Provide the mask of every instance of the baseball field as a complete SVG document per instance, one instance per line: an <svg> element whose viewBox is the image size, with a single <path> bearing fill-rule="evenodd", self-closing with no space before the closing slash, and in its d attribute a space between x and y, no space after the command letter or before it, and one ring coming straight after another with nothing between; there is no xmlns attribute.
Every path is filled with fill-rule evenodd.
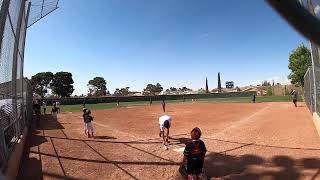
<svg viewBox="0 0 320 180"><path fill-rule="evenodd" d="M155 179L182 179L179 169L183 155L184 144L190 137L190 130L195 127L199 127L202 131L202 139L206 144L208 151L205 158L204 171L208 179L304 179L320 179L320 139L312 121L312 116L302 102L296 109L291 102L263 102L255 104L239 102L235 103L229 102L212 103L208 102L187 102L185 103L167 103L167 112L162 112L161 104L156 103L151 105L143 104L139 106L129 104L118 108L101 109L97 108L92 111L94 119L95 138L89 138L85 136L81 112L66 111L58 114L58 121L53 120L51 115L42 115L39 129L30 133L19 176L20 179L144 179L148 180ZM170 143L168 151L163 148L159 134L158 118L165 114L173 118L170 130Z"/></svg>

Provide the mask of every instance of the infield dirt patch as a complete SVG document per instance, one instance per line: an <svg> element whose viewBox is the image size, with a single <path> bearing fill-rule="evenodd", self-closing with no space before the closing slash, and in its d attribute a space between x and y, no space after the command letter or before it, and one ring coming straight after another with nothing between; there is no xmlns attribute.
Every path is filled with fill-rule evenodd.
<svg viewBox="0 0 320 180"><path fill-rule="evenodd" d="M195 103L186 103L184 104L167 104L167 112L163 114L161 105L143 106L134 106L126 108L93 111L95 134L95 138L86 138L84 134L82 116L81 112L77 113L64 113L58 115L58 121L53 121L50 115L43 116L41 127L30 134L21 172L19 178L24 179L172 179L181 179L178 169L181 162L184 143L188 140L190 130L194 127L200 127L203 133L202 139L206 144L208 151L205 162L204 169L209 179L221 178L236 179L317 179L320 172L320 140L312 122L312 118L306 107L294 108L291 103L225 104ZM164 150L159 137L158 117L165 114L170 115L173 119L170 131L171 137L169 150Z"/></svg>

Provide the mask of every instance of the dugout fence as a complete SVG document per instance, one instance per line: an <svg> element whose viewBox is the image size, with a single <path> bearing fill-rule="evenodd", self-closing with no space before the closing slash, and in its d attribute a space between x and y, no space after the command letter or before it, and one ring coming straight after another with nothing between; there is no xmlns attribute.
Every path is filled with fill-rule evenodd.
<svg viewBox="0 0 320 180"><path fill-rule="evenodd" d="M312 70L312 66L311 68L310 66L306 73L304 77L304 83L305 81L304 88L304 100L307 106L311 112L314 112L315 105L314 94L314 78Z"/></svg>
<svg viewBox="0 0 320 180"><path fill-rule="evenodd" d="M0 167L3 171L15 145L20 136L25 125L25 108L24 95L27 96L26 90L24 90L23 65L24 61L24 48L27 24L26 19L27 12L25 6L26 1L22 0L1 0L0 19L0 92L1 96L0 101Z"/></svg>
<svg viewBox="0 0 320 180"><path fill-rule="evenodd" d="M30 82L23 77L24 67L24 52L27 28L29 27L48 14L57 8L59 0L0 0L0 170L3 171L6 169L7 163L13 150L22 133L23 129L31 123L33 114L32 105L32 90Z"/></svg>
<svg viewBox="0 0 320 180"><path fill-rule="evenodd" d="M312 61L312 65L307 71L304 77L304 96L305 102L311 113L316 113L319 117L320 113L320 59L319 46L311 41L310 42L310 48ZM317 10L320 4L320 2L319 1L311 0L297 0L300 4L303 7L307 10L315 17L319 19L320 19L320 15Z"/></svg>
<svg viewBox="0 0 320 180"><path fill-rule="evenodd" d="M304 96L305 102L311 113L316 112L319 116L320 114L320 62L319 49L318 45L315 44L311 42L310 45L312 61L312 65L307 71L304 77Z"/></svg>

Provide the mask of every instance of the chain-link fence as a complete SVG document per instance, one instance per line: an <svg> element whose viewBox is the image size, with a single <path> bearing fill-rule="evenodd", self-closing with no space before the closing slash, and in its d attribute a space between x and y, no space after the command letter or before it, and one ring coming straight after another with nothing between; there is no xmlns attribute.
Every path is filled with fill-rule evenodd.
<svg viewBox="0 0 320 180"><path fill-rule="evenodd" d="M59 0L0 0L0 170L4 170L8 159L25 126L29 126L32 121L33 112L32 107L32 89L30 83L27 79L24 79L23 73L25 41L27 28L51 12L57 9Z"/></svg>
<svg viewBox="0 0 320 180"><path fill-rule="evenodd" d="M307 106L310 110L312 112L314 112L315 108L314 95L314 78L312 70L312 67L310 67L307 71L304 77L304 100Z"/></svg>
<svg viewBox="0 0 320 180"><path fill-rule="evenodd" d="M26 30L26 15L25 0L1 0L0 19L0 43L0 167L1 169L5 168L8 159L25 125L23 96L24 92L23 85L23 66L24 58L23 53Z"/></svg>
<svg viewBox="0 0 320 180"><path fill-rule="evenodd" d="M312 61L312 66L309 68L304 77L304 96L306 104L311 112L317 112L320 116L320 51L319 53L320 48L315 44L311 42L310 45Z"/></svg>

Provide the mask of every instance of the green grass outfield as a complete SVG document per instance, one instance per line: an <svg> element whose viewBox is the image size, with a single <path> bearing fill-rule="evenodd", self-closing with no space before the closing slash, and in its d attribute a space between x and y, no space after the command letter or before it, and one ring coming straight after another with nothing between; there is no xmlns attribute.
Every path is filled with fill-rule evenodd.
<svg viewBox="0 0 320 180"><path fill-rule="evenodd" d="M198 99L197 102L218 103L251 103L252 101L252 97L231 97L229 98L216 98L202 99ZM260 97L257 97L256 101L257 103L266 102L287 102L291 101L291 96L264 96ZM117 107L117 103L100 103L96 104L86 104L86 108L93 110L106 109L116 108ZM77 112L82 111L82 104L77 104L79 105L60 105L61 111L62 112ZM120 107L136 106L143 105L149 105L149 101L137 101L135 102L120 102ZM182 100L167 100L166 103L183 103ZM160 104L163 102L161 101L153 101L153 104ZM46 111L50 112L52 107L53 106L48 106ZM190 103L191 101L190 99L186 99L186 103ZM300 98L299 101L302 101L302 98Z"/></svg>

